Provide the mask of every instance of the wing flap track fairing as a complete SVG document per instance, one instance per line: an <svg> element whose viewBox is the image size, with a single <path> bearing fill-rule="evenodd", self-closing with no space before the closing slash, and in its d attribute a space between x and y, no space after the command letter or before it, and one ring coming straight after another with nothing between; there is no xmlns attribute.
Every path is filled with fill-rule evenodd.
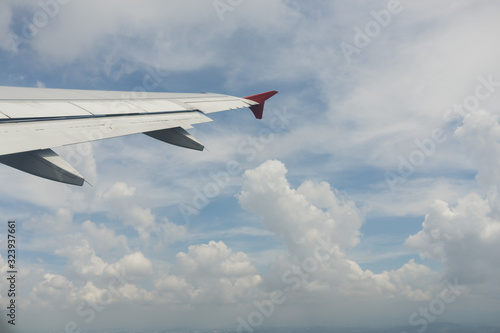
<svg viewBox="0 0 500 333"><path fill-rule="evenodd" d="M11 154L0 156L0 162L14 168L40 177L68 184L82 186L84 182L83 176L51 149L45 149L41 150L31 151Z"/></svg>
<svg viewBox="0 0 500 333"><path fill-rule="evenodd" d="M180 127L166 129L148 132L143 133L158 140L178 146L186 148L200 151L204 151L204 146L200 142L184 129Z"/></svg>

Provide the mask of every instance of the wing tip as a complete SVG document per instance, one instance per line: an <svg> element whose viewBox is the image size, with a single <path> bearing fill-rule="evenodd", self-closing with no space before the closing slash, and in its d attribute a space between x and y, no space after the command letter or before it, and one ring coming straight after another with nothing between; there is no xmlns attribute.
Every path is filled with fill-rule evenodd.
<svg viewBox="0 0 500 333"><path fill-rule="evenodd" d="M265 101L272 97L273 96L279 92L274 90L263 93L246 97L243 98L247 99L258 103L260 104L249 106L250 109L254 114L257 119L262 119Z"/></svg>

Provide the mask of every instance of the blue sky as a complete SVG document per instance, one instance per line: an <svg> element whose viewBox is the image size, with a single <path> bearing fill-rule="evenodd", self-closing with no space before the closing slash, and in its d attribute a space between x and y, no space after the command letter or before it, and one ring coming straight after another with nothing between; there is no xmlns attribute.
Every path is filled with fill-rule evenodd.
<svg viewBox="0 0 500 333"><path fill-rule="evenodd" d="M19 332L62 332L66 329L147 328L227 328L245 330L268 326L392 327L400 325L423 331L432 322L498 325L500 228L499 173L500 48L497 42L499 4L494 1L297 1L293 0L211 1L163 1L26 0L0 2L0 85L16 86L135 91L212 92L246 96L274 89L280 93L267 102L263 121L256 121L249 109L211 114L215 122L198 125L189 131L209 149L203 152L189 151L139 135L55 149L91 183L81 188L54 183L0 165L0 217L18 221L20 287ZM1 279L1 303L7 302L7 282ZM6 274L6 251L0 252L1 274ZM6 230L1 230L0 245L5 248Z"/></svg>

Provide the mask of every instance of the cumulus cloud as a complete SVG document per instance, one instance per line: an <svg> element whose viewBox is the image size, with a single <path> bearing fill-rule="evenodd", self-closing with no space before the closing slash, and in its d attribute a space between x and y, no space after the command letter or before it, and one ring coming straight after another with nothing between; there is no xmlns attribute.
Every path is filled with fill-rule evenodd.
<svg viewBox="0 0 500 333"><path fill-rule="evenodd" d="M500 158L500 147L499 143L500 131L498 116L483 110L477 110L464 118L461 126L456 129L455 138L460 142L470 164L477 171L476 178L482 194L476 193L471 193L462 198L454 205L441 200L436 200L426 217L420 232L408 238L406 244L411 248L416 250L424 257L430 257L443 263L446 269L446 273L449 278L456 278L466 284L483 285L486 289L490 282L500 279L499 261L497 256L500 237L499 206L498 195L500 176L496 167Z"/></svg>
<svg viewBox="0 0 500 333"><path fill-rule="evenodd" d="M429 302L443 290L443 276L424 265L410 260L399 268L376 273L363 268L349 257L349 251L360 243L360 229L364 220L363 214L356 204L324 182L305 181L294 189L286 178L287 170L283 162L271 160L245 173L241 193L237 196L240 204L260 217L264 226L287 245L283 253L275 253L265 274L261 274L245 252L233 250L222 241L211 241L207 243L189 246L187 252L178 252L174 264L157 266L141 252L129 253L115 260L103 260L88 240L74 239L55 253L68 258L66 276L47 272L32 290L31 296L36 305L48 292L53 292L56 300L67 305L82 301L114 304L131 302L142 307L153 304L183 311L200 311L205 306L229 306L235 304L251 311L251 302L269 299L275 290L282 290L291 314L295 309L301 313L301 318L311 322L325 319L317 306L333 309L349 324L356 320L357 315L347 311L343 304L360 302L365 305L357 305L364 315L368 313L373 321L386 310L405 317L410 302ZM445 203L437 203L424 222L422 231L406 240L407 245L421 254L443 262L448 270L445 277L452 281L456 276L461 283L478 283L477 276L469 271L474 267L476 272L484 272L489 266L491 275L481 275L487 279L496 278L498 273L492 266L499 263L493 256L498 250L498 227L489 217L488 201L472 194L451 210ZM134 189L125 184L117 184L103 196L109 202L124 208L123 202L135 197ZM119 247L127 243L104 226L87 221L81 227L89 235L101 233ZM171 231L171 236L185 237L187 230L166 221L154 225L163 225L162 229ZM486 251L492 254L478 261L477 256ZM285 319L277 315L276 319L279 324ZM403 307L394 306L402 302L407 305ZM374 303L379 305L376 310L371 309ZM119 281L115 286L111 281Z"/></svg>
<svg viewBox="0 0 500 333"><path fill-rule="evenodd" d="M450 280L455 279L471 288L474 292L490 295L497 292L495 286L500 276L500 260L496 254L500 249L499 181L500 177L497 167L500 157L500 147L499 143L500 133L499 120L498 116L484 110L478 110L464 117L461 125L456 129L454 136L460 143L464 154L471 166L477 173L475 178L479 186L476 192L472 192L462 197L455 203L451 203L441 200L436 200L429 210L422 225L422 230L408 238L405 244L425 258L431 258L442 263L445 268L445 276Z"/></svg>
<svg viewBox="0 0 500 333"><path fill-rule="evenodd" d="M261 280L256 269L245 253L241 252L234 253L224 242L211 241L207 244L190 246L187 253L181 252L176 255L177 261L173 268L176 277L168 276L157 281L155 285L166 290L178 290L178 285L190 285L186 290L191 290L190 294L193 302L206 304L219 303L224 304L250 300L253 293L258 291L257 287Z"/></svg>
<svg viewBox="0 0 500 333"><path fill-rule="evenodd" d="M82 276L93 276L102 274L107 265L96 253L94 249L90 244L88 240L81 239L69 242L64 246L56 250L55 253L68 258L68 268L75 273Z"/></svg>
<svg viewBox="0 0 500 333"><path fill-rule="evenodd" d="M40 307L49 307L56 306L60 309L65 309L77 299L75 287L72 282L68 280L65 276L49 273L43 274L43 276L33 288L30 294L33 303Z"/></svg>
<svg viewBox="0 0 500 333"><path fill-rule="evenodd" d="M359 231L364 219L361 212L352 201L346 200L333 191L327 183L316 184L309 181L305 182L296 190L291 188L285 176L287 171L283 163L279 161L267 161L257 168L245 172L246 180L238 197L242 207L261 216L264 223L268 229L283 237L292 252L303 243L309 246L315 243L318 238L324 235L332 235L332 241L344 248L354 247L359 241Z"/></svg>
<svg viewBox="0 0 500 333"><path fill-rule="evenodd" d="M500 260L496 254L500 249L500 222L491 217L490 202L473 193L459 200L455 207L451 207L445 202L439 200L435 202L425 219L422 230L407 239L406 245L417 251L424 257L429 257L443 263L446 268L446 274L449 279L457 278L462 284L473 284L490 283L500 278L500 272L499 268Z"/></svg>
<svg viewBox="0 0 500 333"><path fill-rule="evenodd" d="M122 182L117 182L109 189L103 194L103 199L111 202L112 203L121 198L129 198L134 196L136 190L137 189L133 187L129 187L126 183Z"/></svg>
<svg viewBox="0 0 500 333"><path fill-rule="evenodd" d="M104 303L113 303L123 300L133 300L143 303L152 300L153 294L140 286L140 281L146 278L151 278L153 273L153 266L151 261L140 252L129 253L112 263L107 262L97 254L88 241L84 240L75 240L55 251L56 255L67 257L66 271L64 275L47 272L43 273L43 277L35 284L30 294L32 304L37 307L57 304L58 308L65 308L76 305L80 302L85 301L95 304Z"/></svg>
<svg viewBox="0 0 500 333"><path fill-rule="evenodd" d="M154 300L154 293L143 288L136 284L137 280L151 274L152 267L151 262L140 253L136 253L125 256L115 263L110 265L105 264L105 270L97 272L82 271L78 272L86 275L84 282L73 283L65 276L46 272L33 287L30 293L30 303L36 308L48 307L62 310L75 307L82 313L87 308L92 308L100 313L104 307L119 303L132 301L138 304L145 304ZM91 275L88 273L96 273Z"/></svg>
<svg viewBox="0 0 500 333"><path fill-rule="evenodd" d="M108 271L108 269L112 272L116 272L121 273L130 278L140 278L152 276L153 268L152 262L148 259L140 252L136 252L131 254L126 255L114 264L106 268Z"/></svg>
<svg viewBox="0 0 500 333"><path fill-rule="evenodd" d="M269 274L265 276L264 282L268 289L277 288L296 288L301 295L300 300L330 303L333 298L342 298L348 295L354 295L371 298L389 299L395 297L417 300L429 299L433 292L427 283L432 281L432 285L438 285L438 275L425 266L410 261L398 270L388 271L377 274L361 268L358 264L347 257L348 250L359 243L360 228L364 220L363 215L353 202L343 197L326 183L317 184L307 181L296 189L292 189L286 178L286 167L281 161L267 161L255 169L246 172L242 190L238 197L242 206L260 216L264 225L278 237L282 237L287 247L288 255L282 255L271 264Z"/></svg>

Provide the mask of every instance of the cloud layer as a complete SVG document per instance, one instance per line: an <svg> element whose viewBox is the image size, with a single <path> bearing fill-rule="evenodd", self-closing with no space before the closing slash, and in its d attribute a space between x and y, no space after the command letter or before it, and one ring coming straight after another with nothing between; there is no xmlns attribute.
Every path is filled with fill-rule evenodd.
<svg viewBox="0 0 500 333"><path fill-rule="evenodd" d="M1 166L0 215L18 221L23 256L21 308L34 319L31 325L61 332L68 321L80 328L116 327L116 317L124 318L121 325L163 329L167 327L235 327L243 321L250 325L301 325L372 326L411 325L421 329L431 321L420 311L430 311L433 321L484 322L498 325L498 310L500 189L499 158L500 47L497 41L499 5L494 1L461 0L453 3L406 1L391 9L386 1L359 3L340 1L221 1L228 6L216 8L213 1L100 1L25 0L0 2L0 60L3 72L1 84L108 89L215 91L243 96L277 88L281 93L268 102L264 120L256 123L248 110L214 115L215 122L191 130L211 151L201 153L182 150L140 135L57 149L60 154L86 176L93 187L69 188ZM375 241L395 240L401 255ZM202 199L200 195L207 186L216 187L217 195ZM1 279L1 304L6 301L7 280ZM201 203L188 217L181 207ZM6 275L6 257L1 253L0 273ZM356 52L346 56L344 44L356 47ZM391 259L381 264L379 252Z"/></svg>

